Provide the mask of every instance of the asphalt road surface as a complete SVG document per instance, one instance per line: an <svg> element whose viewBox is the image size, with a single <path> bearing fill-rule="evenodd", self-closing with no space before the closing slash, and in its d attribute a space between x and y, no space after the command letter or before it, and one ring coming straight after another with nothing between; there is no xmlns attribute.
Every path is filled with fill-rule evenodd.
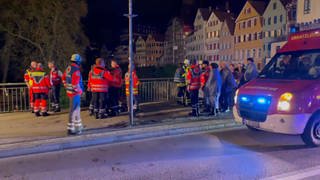
<svg viewBox="0 0 320 180"><path fill-rule="evenodd" d="M0 159L0 179L56 179L60 180L67 179L149 179L184 179L188 180L207 179L242 179L246 180L251 179L320 179L320 148L306 148L299 137L273 134L261 132L253 132L246 129L240 129L238 130L226 131L208 134L199 134L158 139L112 145L107 145L81 149L71 150L3 159Z"/></svg>

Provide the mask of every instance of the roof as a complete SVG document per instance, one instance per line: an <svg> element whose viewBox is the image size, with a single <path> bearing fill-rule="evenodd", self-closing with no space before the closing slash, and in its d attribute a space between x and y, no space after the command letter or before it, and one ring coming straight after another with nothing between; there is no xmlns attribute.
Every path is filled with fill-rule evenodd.
<svg viewBox="0 0 320 180"><path fill-rule="evenodd" d="M199 10L203 18L203 19L207 21L209 18L211 14L210 10L208 9L210 8L199 8Z"/></svg>
<svg viewBox="0 0 320 180"><path fill-rule="evenodd" d="M227 14L225 18L225 21L223 21L227 24L226 25L228 28L232 36L233 34L234 36L235 23L235 19L231 14Z"/></svg>
<svg viewBox="0 0 320 180"><path fill-rule="evenodd" d="M225 12L221 10L213 10L213 12L221 22L224 21L228 13Z"/></svg>
<svg viewBox="0 0 320 180"><path fill-rule="evenodd" d="M154 35L149 34L149 36L153 37L154 38L156 42L163 42L165 39L163 35L158 35L160 34Z"/></svg>
<svg viewBox="0 0 320 180"><path fill-rule="evenodd" d="M284 5L282 6L287 7L285 6L293 2L293 0L280 0L280 2Z"/></svg>
<svg viewBox="0 0 320 180"><path fill-rule="evenodd" d="M260 1L254 0L256 1L250 0L247 2L250 3L257 12L261 15L263 15L264 12L266 8L268 3L265 1Z"/></svg>

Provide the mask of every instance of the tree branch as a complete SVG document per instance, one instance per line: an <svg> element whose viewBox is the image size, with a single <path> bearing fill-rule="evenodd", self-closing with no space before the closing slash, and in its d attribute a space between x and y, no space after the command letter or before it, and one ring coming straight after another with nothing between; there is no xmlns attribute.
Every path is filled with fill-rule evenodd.
<svg viewBox="0 0 320 180"><path fill-rule="evenodd" d="M37 43L28 38L23 36L20 34L19 34L12 32L6 28L2 25L0 23L0 29L1 29L5 32L12 36L23 40L38 48L42 56L43 56L43 50L41 46L39 46L41 45Z"/></svg>

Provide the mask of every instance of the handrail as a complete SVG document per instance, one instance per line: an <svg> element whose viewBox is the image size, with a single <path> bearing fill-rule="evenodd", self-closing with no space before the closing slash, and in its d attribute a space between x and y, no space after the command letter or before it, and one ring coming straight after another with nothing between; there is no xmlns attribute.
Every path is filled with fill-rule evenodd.
<svg viewBox="0 0 320 180"><path fill-rule="evenodd" d="M148 78L144 79L140 79L141 82L139 86L139 90L140 102L147 102L174 101L176 97L176 85L173 81L173 78ZM0 113L8 112L21 111L29 111L29 96L28 89L25 83L0 83ZM82 97L83 105L86 106L89 104L90 98L90 93L87 93ZM66 102L66 108L68 103L65 91L61 90L62 101ZM122 97L124 104L126 103L125 93L124 88L124 85L121 91ZM84 81L84 87L88 84Z"/></svg>

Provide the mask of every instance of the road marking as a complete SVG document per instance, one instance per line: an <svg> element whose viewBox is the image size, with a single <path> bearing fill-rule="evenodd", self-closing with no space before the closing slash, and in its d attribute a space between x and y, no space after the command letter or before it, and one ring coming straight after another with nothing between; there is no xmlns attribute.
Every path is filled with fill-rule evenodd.
<svg viewBox="0 0 320 180"><path fill-rule="evenodd" d="M269 177L262 180L277 180L281 179L282 180L300 180L306 178L312 177L318 175L320 175L320 166L316 166L316 167L309 168L297 171L286 173L275 176Z"/></svg>

